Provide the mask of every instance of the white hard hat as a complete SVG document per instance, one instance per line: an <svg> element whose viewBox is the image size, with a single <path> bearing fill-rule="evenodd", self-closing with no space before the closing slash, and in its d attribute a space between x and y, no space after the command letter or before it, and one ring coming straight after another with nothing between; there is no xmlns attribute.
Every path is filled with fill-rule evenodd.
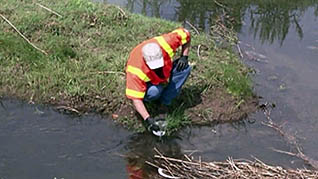
<svg viewBox="0 0 318 179"><path fill-rule="evenodd" d="M142 53L147 65L148 65L150 69L156 69L164 66L164 61L161 49L159 45L155 43L148 43L142 47Z"/></svg>

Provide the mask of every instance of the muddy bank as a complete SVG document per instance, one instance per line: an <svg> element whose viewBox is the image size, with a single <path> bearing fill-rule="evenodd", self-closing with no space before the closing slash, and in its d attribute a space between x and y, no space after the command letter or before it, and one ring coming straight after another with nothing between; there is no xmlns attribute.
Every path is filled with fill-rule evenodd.
<svg viewBox="0 0 318 179"><path fill-rule="evenodd" d="M182 104L184 108L183 112L190 120L193 125L203 125L219 123L232 122L246 119L248 115L257 111L258 109L258 98L254 96L239 100L228 93L224 89L218 88L213 88L201 93L196 94L195 99L191 100L191 104L186 101L187 96L183 92L174 102L175 106ZM78 97L74 98L70 98L64 97L62 101L51 100L46 103L55 106L55 108L64 113L70 113L80 115L85 115L85 113L99 113L110 117L116 122L123 124L124 127L137 130L142 130L141 119L136 112L132 104L128 99L119 104L113 103L112 100L104 99L100 97L92 96L93 97L82 98ZM152 104L152 114L157 115L167 115L173 112L175 108L155 108L157 104Z"/></svg>

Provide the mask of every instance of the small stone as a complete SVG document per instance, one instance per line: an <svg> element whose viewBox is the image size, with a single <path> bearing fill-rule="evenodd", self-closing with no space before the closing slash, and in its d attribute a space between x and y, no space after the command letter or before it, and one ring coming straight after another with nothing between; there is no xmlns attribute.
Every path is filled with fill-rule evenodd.
<svg viewBox="0 0 318 179"><path fill-rule="evenodd" d="M283 91L287 90L286 84L281 84L279 87L279 91Z"/></svg>
<svg viewBox="0 0 318 179"><path fill-rule="evenodd" d="M119 115L117 114L112 114L112 118L114 119L118 119Z"/></svg>
<svg viewBox="0 0 318 179"><path fill-rule="evenodd" d="M269 81L274 81L278 79L278 77L274 75L270 76L268 78Z"/></svg>

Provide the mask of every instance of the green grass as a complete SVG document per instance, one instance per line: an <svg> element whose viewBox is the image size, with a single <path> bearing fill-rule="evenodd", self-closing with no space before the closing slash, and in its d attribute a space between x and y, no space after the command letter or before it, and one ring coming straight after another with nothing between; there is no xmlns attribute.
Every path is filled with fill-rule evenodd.
<svg viewBox="0 0 318 179"><path fill-rule="evenodd" d="M31 99L36 102L41 103L62 104L86 111L94 111L108 113L113 113L123 106L132 105L125 97L125 77L123 73L130 50L136 45L144 40L173 30L182 24L143 16L127 12L123 13L115 6L98 3L92 3L87 0L74 0L56 1L42 0L38 2L62 15L61 18L41 8L30 0L22 1L12 0L3 2L0 8L0 13L13 23L33 44L45 51L48 56L35 49L24 40L2 19L0 25L0 84L0 96L13 96L27 100ZM189 124L184 112L194 98L193 93L199 94L210 86L218 86L226 89L237 98L243 98L251 95L251 83L248 75L248 70L229 49L216 49L213 40L204 34L198 35L192 34L192 48L189 59L196 64L186 85L185 100L187 104L183 107L178 104L174 106L176 110L171 111L168 115L170 130ZM202 45L201 60L197 57L196 49L198 45ZM121 119L124 124L127 120Z"/></svg>
<svg viewBox="0 0 318 179"><path fill-rule="evenodd" d="M185 111L186 108L181 105L182 106L177 107L168 115L166 119L168 124L167 127L167 135L171 135L173 133L177 131L181 128L183 127L191 124L191 121L188 116L186 116L184 111Z"/></svg>

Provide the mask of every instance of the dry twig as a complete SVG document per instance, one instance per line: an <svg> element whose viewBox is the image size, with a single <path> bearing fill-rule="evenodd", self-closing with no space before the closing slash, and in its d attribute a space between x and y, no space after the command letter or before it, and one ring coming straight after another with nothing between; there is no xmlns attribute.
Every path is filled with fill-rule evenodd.
<svg viewBox="0 0 318 179"><path fill-rule="evenodd" d="M103 72L98 72L98 74L116 74L125 75L125 73L124 72L110 71L101 71Z"/></svg>
<svg viewBox="0 0 318 179"><path fill-rule="evenodd" d="M66 106L59 106L55 109L59 109L60 110L61 109L73 112L79 114L81 113L77 110L73 108Z"/></svg>
<svg viewBox="0 0 318 179"><path fill-rule="evenodd" d="M275 149L272 149L277 152L286 154L297 157L301 159L313 167L313 168L318 169L318 161L315 160L309 157L303 153L301 147L298 143L296 137L283 130L282 125L280 126L273 122L273 121L270 116L271 111L268 109L267 104L264 105L266 106L262 108L267 119L267 122L262 122L262 124L274 129L275 130L280 133L291 146L295 147L295 148L297 151L297 153L293 153Z"/></svg>
<svg viewBox="0 0 318 179"><path fill-rule="evenodd" d="M45 51L39 48L35 45L20 32L8 19L1 14L0 15L2 18L3 19L19 34L24 40L34 48L46 55L48 55Z"/></svg>
<svg viewBox="0 0 318 179"><path fill-rule="evenodd" d="M243 58L243 55L241 49L239 45L239 43L237 43L237 46L236 44L240 57Z"/></svg>
<svg viewBox="0 0 318 179"><path fill-rule="evenodd" d="M189 157L183 160L164 156L156 149L155 149L158 154L159 155L155 155L155 164L147 161L146 163L162 171L169 171L170 177L179 178L227 178L231 179L238 178L279 178L318 178L318 171L303 169L291 170L293 169L285 169L279 166L272 166L268 165L256 158L253 159L256 161L242 160L234 160L230 158L225 162L204 162L200 160L193 160L189 161Z"/></svg>
<svg viewBox="0 0 318 179"><path fill-rule="evenodd" d="M46 10L58 16L58 17L62 17L63 16L54 11L38 3L35 4Z"/></svg>
<svg viewBox="0 0 318 179"><path fill-rule="evenodd" d="M124 18L127 18L127 16L124 10L120 7L119 6L115 6L116 8L120 10L120 12Z"/></svg>
<svg viewBox="0 0 318 179"><path fill-rule="evenodd" d="M194 28L194 30L198 36L200 33L197 28L188 21L185 21L185 23L189 25L193 30Z"/></svg>
<svg viewBox="0 0 318 179"><path fill-rule="evenodd" d="M125 73L124 72L116 71L99 71L95 72L91 72L90 74L114 74L125 75Z"/></svg>
<svg viewBox="0 0 318 179"><path fill-rule="evenodd" d="M225 8L227 7L217 1L215 0L214 0L215 4L216 4L221 7L224 8Z"/></svg>
<svg viewBox="0 0 318 179"><path fill-rule="evenodd" d="M199 58L200 60L201 58L200 53L200 49L201 45L198 45L197 51L197 55Z"/></svg>

